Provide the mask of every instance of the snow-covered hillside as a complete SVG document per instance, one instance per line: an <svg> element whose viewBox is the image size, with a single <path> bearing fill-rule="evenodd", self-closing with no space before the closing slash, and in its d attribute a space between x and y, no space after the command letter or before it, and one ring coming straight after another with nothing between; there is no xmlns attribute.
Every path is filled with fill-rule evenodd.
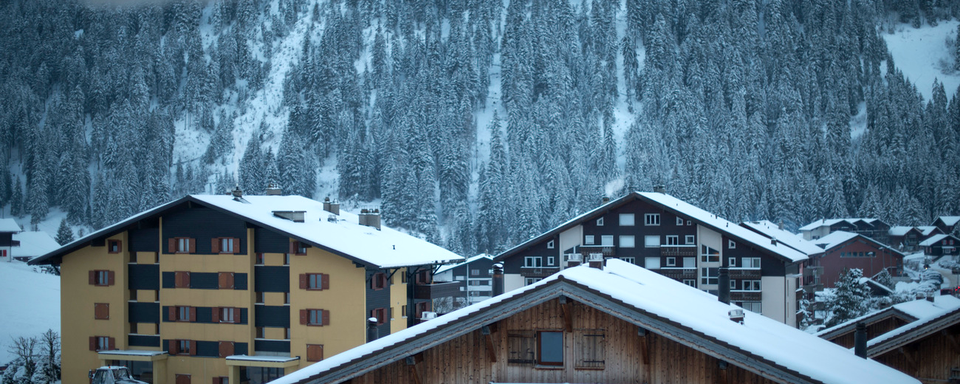
<svg viewBox="0 0 960 384"><path fill-rule="evenodd" d="M927 102L931 99L932 87L935 79L943 84L948 98L952 98L960 85L960 72L951 68L955 60L953 53L954 46L948 43L956 41L957 20L941 21L936 27L925 24L918 28L914 28L908 24L901 24L897 26L892 34L886 32L882 35L893 58L895 64L916 87Z"/></svg>
<svg viewBox="0 0 960 384"><path fill-rule="evenodd" d="M8 351L14 337L36 337L50 328L59 333L61 321L60 314L60 278L53 275L35 272L35 268L20 262L0 262L0 366L7 363L15 357Z"/></svg>

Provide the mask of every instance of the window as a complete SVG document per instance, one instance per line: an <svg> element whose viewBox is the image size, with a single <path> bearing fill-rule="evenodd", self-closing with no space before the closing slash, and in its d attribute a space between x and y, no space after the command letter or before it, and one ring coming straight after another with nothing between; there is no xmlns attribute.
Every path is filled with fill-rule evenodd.
<svg viewBox="0 0 960 384"><path fill-rule="evenodd" d="M170 352L171 354L188 355L196 355L196 342L192 340L170 340L172 347Z"/></svg>
<svg viewBox="0 0 960 384"><path fill-rule="evenodd" d="M620 241L620 247L623 248L635 248L635 236L633 235L621 235L619 239Z"/></svg>
<svg viewBox="0 0 960 384"><path fill-rule="evenodd" d="M382 290L388 286L387 277L385 273L379 272L371 275L371 289L378 290Z"/></svg>
<svg viewBox="0 0 960 384"><path fill-rule="evenodd" d="M311 290L322 290L329 289L329 275L321 273L310 273L306 274L300 274L300 280L299 285L300 289ZM379 278L376 274L372 278L374 283ZM381 288L373 288L376 289L382 289L385 284L381 281ZM385 279L385 274L383 278Z"/></svg>
<svg viewBox="0 0 960 384"><path fill-rule="evenodd" d="M596 226L604 226L604 219L605 218L601 217L596 221Z"/></svg>
<svg viewBox="0 0 960 384"><path fill-rule="evenodd" d="M563 365L563 332L559 331L538 331L537 356L537 360L538 364L559 366Z"/></svg>
<svg viewBox="0 0 960 384"><path fill-rule="evenodd" d="M263 292L255 292L255 303L258 304L264 304L264 297Z"/></svg>
<svg viewBox="0 0 960 384"><path fill-rule="evenodd" d="M191 375L183 374L176 374L175 383L176 384L191 384Z"/></svg>
<svg viewBox="0 0 960 384"><path fill-rule="evenodd" d="M94 336L89 338L89 350L93 351L108 350L112 350L116 349L115 344L115 340L113 337L99 336Z"/></svg>
<svg viewBox="0 0 960 384"><path fill-rule="evenodd" d="M728 240L728 249L735 249L736 247L736 242L732 240Z"/></svg>
<svg viewBox="0 0 960 384"><path fill-rule="evenodd" d="M692 226L692 222L691 220L687 220L686 223L687 226Z"/></svg>
<svg viewBox="0 0 960 384"><path fill-rule="evenodd" d="M234 343L229 341L221 341L218 343L219 357L224 358L230 356L234 354Z"/></svg>
<svg viewBox="0 0 960 384"><path fill-rule="evenodd" d="M431 311L431 302L427 301L429 302L420 302L416 303L415 307L416 311L416 318L418 319L422 319L423 317L423 313L426 312Z"/></svg>
<svg viewBox="0 0 960 384"><path fill-rule="evenodd" d="M392 321L395 317L394 316L394 307L390 307L389 310L389 317Z"/></svg>
<svg viewBox="0 0 960 384"><path fill-rule="evenodd" d="M264 265L264 254L262 253L256 253L255 257L255 264L258 265Z"/></svg>
<svg viewBox="0 0 960 384"><path fill-rule="evenodd" d="M372 310L371 311L370 318L376 318L376 324L379 325L386 323L387 319L387 314L385 308L377 308Z"/></svg>
<svg viewBox="0 0 960 384"><path fill-rule="evenodd" d="M284 264L285 266L289 266L290 262L290 255L291 254L288 253L284 254Z"/></svg>
<svg viewBox="0 0 960 384"><path fill-rule="evenodd" d="M104 270L93 270L89 272L89 284L97 286L111 286L114 284L115 276L114 271Z"/></svg>
<svg viewBox="0 0 960 384"><path fill-rule="evenodd" d="M761 268L761 258L759 257L749 257L747 258L742 258L742 268L757 269Z"/></svg>
<svg viewBox="0 0 960 384"><path fill-rule="evenodd" d="M108 252L113 254L120 253L122 249L121 246L121 241L119 240L108 240L107 244Z"/></svg>
<svg viewBox="0 0 960 384"><path fill-rule="evenodd" d="M294 241L290 243L289 253L297 255L307 255L307 249L311 247L309 244L302 242L298 241Z"/></svg>
<svg viewBox="0 0 960 384"><path fill-rule="evenodd" d="M218 289L234 289L234 273L230 272L219 272L218 275Z"/></svg>
<svg viewBox="0 0 960 384"><path fill-rule="evenodd" d="M523 267L526 268L541 268L542 266L542 257L538 256L527 256L525 257L524 258L524 263Z"/></svg>
<svg viewBox="0 0 960 384"><path fill-rule="evenodd" d="M666 244L669 245L674 246L679 245L679 239L678 235L667 235L666 238Z"/></svg>
<svg viewBox="0 0 960 384"><path fill-rule="evenodd" d="M222 307L218 308L214 307L216 308L212 308L212 318L213 322L226 323L236 324L240 322L241 317L239 308L227 307Z"/></svg>
<svg viewBox="0 0 960 384"><path fill-rule="evenodd" d="M676 226L683 226L684 224L684 219L683 219L680 217L676 217L676 223L675 221Z"/></svg>
<svg viewBox="0 0 960 384"><path fill-rule="evenodd" d="M594 245L595 243L594 235L585 235L585 239L584 244L587 245Z"/></svg>
<svg viewBox="0 0 960 384"><path fill-rule="evenodd" d="M635 257L620 257L619 259L623 261L627 262L631 264L636 264L635 261Z"/></svg>
<svg viewBox="0 0 960 384"><path fill-rule="evenodd" d="M95 303L94 307L95 317L96 320L109 320L109 303Z"/></svg>
<svg viewBox="0 0 960 384"><path fill-rule="evenodd" d="M547 264L548 266L552 266L556 265L555 262L555 257L551 256L549 257L547 257Z"/></svg>
<svg viewBox="0 0 960 384"><path fill-rule="evenodd" d="M623 213L619 214L619 222L620 226L634 226L635 224L635 215L632 213Z"/></svg>
<svg viewBox="0 0 960 384"><path fill-rule="evenodd" d="M264 327L256 327L255 330L255 338L261 339L265 338L265 332Z"/></svg>
<svg viewBox="0 0 960 384"><path fill-rule="evenodd" d="M719 268L701 268L701 284L710 285L714 285L718 284L719 280Z"/></svg>
<svg viewBox="0 0 960 384"><path fill-rule="evenodd" d="M684 257L683 260L683 268L696 268L696 257Z"/></svg>
<svg viewBox="0 0 960 384"><path fill-rule="evenodd" d="M736 258L734 257L729 257L728 260L728 267L735 267L736 265Z"/></svg>
<svg viewBox="0 0 960 384"><path fill-rule="evenodd" d="M479 276L480 269L471 269L470 272L471 272L471 276Z"/></svg>
<svg viewBox="0 0 960 384"><path fill-rule="evenodd" d="M645 221L645 225L648 226L659 226L660 224L660 214L650 213L644 215Z"/></svg>
<svg viewBox="0 0 960 384"><path fill-rule="evenodd" d="M306 348L307 356L307 362L315 362L323 360L323 345L317 344L308 344Z"/></svg>
<svg viewBox="0 0 960 384"><path fill-rule="evenodd" d="M695 244L695 235L685 235L685 244L686 244L690 245Z"/></svg>
<svg viewBox="0 0 960 384"><path fill-rule="evenodd" d="M536 363L536 331L509 331L507 335L507 345L508 353L507 360L508 364L532 364Z"/></svg>
<svg viewBox="0 0 960 384"><path fill-rule="evenodd" d="M720 262L719 251L715 249L702 245L701 248L701 262Z"/></svg>
<svg viewBox="0 0 960 384"><path fill-rule="evenodd" d="M290 293L288 292L284 292L284 303L285 305L289 305L290 303Z"/></svg>
<svg viewBox="0 0 960 384"><path fill-rule="evenodd" d="M730 291L731 290L736 290L737 288L736 280L731 279L729 282Z"/></svg>
<svg viewBox="0 0 960 384"><path fill-rule="evenodd" d="M547 244L547 249L554 249L555 247L555 242L554 240L550 240Z"/></svg>
<svg viewBox="0 0 960 384"><path fill-rule="evenodd" d="M535 283L543 279L541 278L536 278L526 277L524 280L524 284L525 286L534 284Z"/></svg>
<svg viewBox="0 0 960 384"><path fill-rule="evenodd" d="M658 248L660 245L660 237L657 235L646 235L644 238L646 248Z"/></svg>
<svg viewBox="0 0 960 384"><path fill-rule="evenodd" d="M177 271L179 272L175 272L175 288L190 288L190 272Z"/></svg>
<svg viewBox="0 0 960 384"><path fill-rule="evenodd" d="M196 308L187 306L170 306L168 312L168 321L187 322L192 322L196 321Z"/></svg>
<svg viewBox="0 0 960 384"><path fill-rule="evenodd" d="M240 242L238 238L226 238L222 237L220 238L213 238L211 248L213 253L218 253L233 254L239 252L239 248Z"/></svg>
<svg viewBox="0 0 960 384"><path fill-rule="evenodd" d="M760 291L761 289L761 281L759 280L743 280L742 283L742 289L746 291Z"/></svg>
<svg viewBox="0 0 960 384"><path fill-rule="evenodd" d="M660 269L660 261L661 261L660 257L646 257L645 260L645 268L650 269Z"/></svg>
<svg viewBox="0 0 960 384"><path fill-rule="evenodd" d="M682 282L687 285L692 287L696 288L696 280L694 279L683 279Z"/></svg>
<svg viewBox="0 0 960 384"><path fill-rule="evenodd" d="M613 235L601 235L601 245L604 246L612 246L614 245L613 241L614 239Z"/></svg>
<svg viewBox="0 0 960 384"><path fill-rule="evenodd" d="M130 323L129 324L129 333L132 334L138 334L138 323L132 322Z"/></svg>
<svg viewBox="0 0 960 384"><path fill-rule="evenodd" d="M168 253L196 253L196 244L195 239L191 238L183 237L176 237L168 239Z"/></svg>
<svg viewBox="0 0 960 384"><path fill-rule="evenodd" d="M402 318L407 318L407 305L402 305L401 308Z"/></svg>
<svg viewBox="0 0 960 384"><path fill-rule="evenodd" d="M667 257L666 260L666 266L669 267L675 267L676 265L676 257Z"/></svg>
<svg viewBox="0 0 960 384"><path fill-rule="evenodd" d="M325 326L329 324L330 311L321 309L306 309L300 311L300 322L302 325L317 326Z"/></svg>
<svg viewBox="0 0 960 384"><path fill-rule="evenodd" d="M221 376L222 377L214 377L213 380L213 384L229 384L229 379L230 378Z"/></svg>
<svg viewBox="0 0 960 384"><path fill-rule="evenodd" d="M761 313L762 308L760 302L743 302L739 303L735 303L738 305L742 308L746 310L748 310L755 313Z"/></svg>

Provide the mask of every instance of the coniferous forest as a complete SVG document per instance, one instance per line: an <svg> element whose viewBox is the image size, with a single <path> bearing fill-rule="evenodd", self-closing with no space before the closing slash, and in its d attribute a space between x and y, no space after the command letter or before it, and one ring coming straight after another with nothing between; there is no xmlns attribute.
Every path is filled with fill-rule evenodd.
<svg viewBox="0 0 960 384"><path fill-rule="evenodd" d="M928 0L515 0L502 2L455 0L263 0L95 2L80 0L0 0L0 202L11 215L41 222L55 206L67 213L68 223L96 229L188 193L221 193L238 185L247 193L258 194L272 181L288 193L323 199L322 192L349 204L378 204L388 225L403 228L464 255L502 250L598 205L601 198L664 185L667 192L731 220L781 219L790 229L821 217L877 217L900 225L927 225L937 214L960 214L960 108L957 91L936 84L927 101L899 70L880 35L889 24L931 25L960 16L960 2ZM864 132L852 134L851 121L864 121Z"/></svg>

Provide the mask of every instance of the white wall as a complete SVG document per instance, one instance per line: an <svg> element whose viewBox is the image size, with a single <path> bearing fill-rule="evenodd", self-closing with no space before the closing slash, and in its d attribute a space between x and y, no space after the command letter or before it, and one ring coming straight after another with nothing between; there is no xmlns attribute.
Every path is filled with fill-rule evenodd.
<svg viewBox="0 0 960 384"><path fill-rule="evenodd" d="M795 316L785 316L786 307L785 298L786 290L788 287L785 277L773 276L761 276L762 299L761 303L762 314L767 317L790 325L795 326ZM795 314L795 310L789 313Z"/></svg>
<svg viewBox="0 0 960 384"><path fill-rule="evenodd" d="M561 265L561 269L564 269L566 265L562 258L563 251L572 247L582 245L583 234L582 225L578 225L562 232L561 231L559 238L559 246L557 247L558 261Z"/></svg>
<svg viewBox="0 0 960 384"><path fill-rule="evenodd" d="M504 274L504 292L508 292L522 287L524 286L523 281L524 281L523 277L519 274Z"/></svg>

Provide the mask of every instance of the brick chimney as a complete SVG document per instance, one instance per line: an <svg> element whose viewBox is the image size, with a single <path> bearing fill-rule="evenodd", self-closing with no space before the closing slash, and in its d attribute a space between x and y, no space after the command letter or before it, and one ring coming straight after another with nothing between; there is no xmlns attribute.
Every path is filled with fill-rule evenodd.
<svg viewBox="0 0 960 384"><path fill-rule="evenodd" d="M323 210L331 213L336 215L340 215L339 214L340 203L336 202L331 201L329 197L325 197L324 201L323 202Z"/></svg>
<svg viewBox="0 0 960 384"><path fill-rule="evenodd" d="M266 195L269 196L277 196L282 195L282 190L273 183L269 183L265 191Z"/></svg>
<svg viewBox="0 0 960 384"><path fill-rule="evenodd" d="M367 210L369 209L362 209L359 215L359 224L375 228L380 231L381 225L380 214L379 209Z"/></svg>

